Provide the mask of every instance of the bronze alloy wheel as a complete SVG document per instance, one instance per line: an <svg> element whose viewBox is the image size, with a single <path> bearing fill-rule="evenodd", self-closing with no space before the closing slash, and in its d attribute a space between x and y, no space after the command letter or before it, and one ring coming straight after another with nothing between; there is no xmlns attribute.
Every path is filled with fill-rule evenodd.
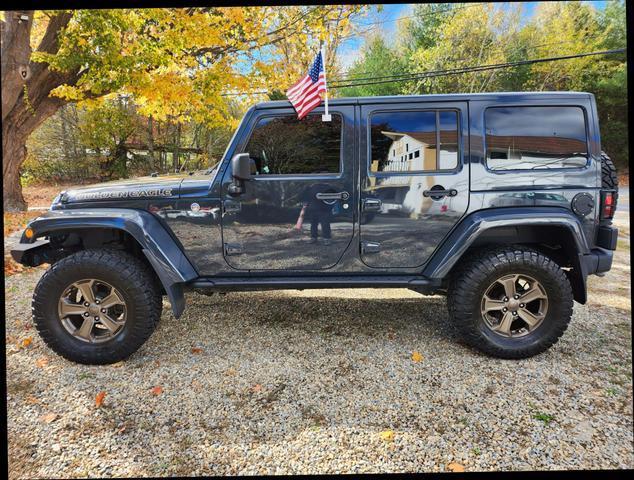
<svg viewBox="0 0 634 480"><path fill-rule="evenodd" d="M73 283L65 289L59 300L58 307L59 318L66 331L74 337L82 341L90 343L100 343L110 340L121 332L126 321L127 309L123 296L117 289L104 281L93 279L84 279Z"/></svg>
<svg viewBox="0 0 634 480"><path fill-rule="evenodd" d="M514 338L521 337L533 331L542 324L548 309L548 298L542 285L532 277L522 274L513 274L503 276L492 283L484 293L481 303L481 313L486 326L498 335Z"/></svg>

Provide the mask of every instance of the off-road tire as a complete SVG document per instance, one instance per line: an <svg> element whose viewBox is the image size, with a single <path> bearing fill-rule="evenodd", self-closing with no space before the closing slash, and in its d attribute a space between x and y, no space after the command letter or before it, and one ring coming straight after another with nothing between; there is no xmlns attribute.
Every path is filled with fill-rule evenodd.
<svg viewBox="0 0 634 480"><path fill-rule="evenodd" d="M537 251L525 246L507 246L480 251L475 257L452 274L449 285L447 302L450 317L462 340L469 345L492 356L509 359L527 358L543 352L555 344L566 329L571 319L573 303L572 289L564 271L551 259ZM504 337L495 333L486 325L481 312L481 301L486 290L497 278L514 273L529 275L542 284L548 297L548 310L541 324L524 336L518 338Z"/></svg>
<svg viewBox="0 0 634 480"><path fill-rule="evenodd" d="M123 251L102 249L80 251L64 258L52 265L42 277L36 286L32 302L33 321L41 337L50 348L60 355L71 361L84 364L106 364L115 363L129 357L151 336L159 321L162 308L162 298L156 282L148 267L132 255ZM84 278L92 278L106 282L116 288L123 296L127 310L127 319L119 334L102 343L86 343L72 336L63 326L58 313L58 304L60 297L69 285Z"/></svg>

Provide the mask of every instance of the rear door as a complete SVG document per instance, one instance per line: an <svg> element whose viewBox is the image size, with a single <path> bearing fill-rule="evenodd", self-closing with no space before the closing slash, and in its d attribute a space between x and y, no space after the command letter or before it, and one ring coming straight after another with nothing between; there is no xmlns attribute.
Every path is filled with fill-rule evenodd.
<svg viewBox="0 0 634 480"><path fill-rule="evenodd" d="M361 106L361 131L360 248L362 261L372 268L402 268L422 266L453 227L467 210L469 198L468 135L468 111L466 102L415 102L404 104L370 104Z"/></svg>
<svg viewBox="0 0 634 480"><path fill-rule="evenodd" d="M223 177L222 194L223 205L222 228L225 261L232 267L239 270L323 270L335 266L352 240L354 229L353 207L355 168L353 151L354 107L345 105L331 107L332 122L321 122L321 107L300 121L292 107L257 111L250 122L248 133L236 153L249 153L252 160L253 179L245 183L245 192L237 196L229 194L228 187L233 179L230 166Z"/></svg>

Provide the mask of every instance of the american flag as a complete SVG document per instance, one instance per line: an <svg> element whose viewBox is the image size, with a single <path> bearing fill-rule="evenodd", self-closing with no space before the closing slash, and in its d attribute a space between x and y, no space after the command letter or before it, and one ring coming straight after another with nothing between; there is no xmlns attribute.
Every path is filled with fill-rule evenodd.
<svg viewBox="0 0 634 480"><path fill-rule="evenodd" d="M321 50L320 50L311 67L308 74L301 79L286 92L288 98L292 104L296 111L300 120L305 117L308 113L320 104L321 100L320 93L326 91L326 83L325 74Z"/></svg>

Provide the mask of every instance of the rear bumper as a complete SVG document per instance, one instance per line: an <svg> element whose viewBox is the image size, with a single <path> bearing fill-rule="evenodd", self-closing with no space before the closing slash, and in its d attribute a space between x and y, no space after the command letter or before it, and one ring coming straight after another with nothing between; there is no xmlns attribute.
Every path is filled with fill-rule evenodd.
<svg viewBox="0 0 634 480"><path fill-rule="evenodd" d="M602 273L610 270L612 265L613 255L613 251L602 248L595 248L588 254L582 256L583 266L586 275Z"/></svg>
<svg viewBox="0 0 634 480"><path fill-rule="evenodd" d="M618 236L618 229L614 227L608 226L602 226L598 228L596 243L598 247L605 249L611 250L615 250L616 248Z"/></svg>

